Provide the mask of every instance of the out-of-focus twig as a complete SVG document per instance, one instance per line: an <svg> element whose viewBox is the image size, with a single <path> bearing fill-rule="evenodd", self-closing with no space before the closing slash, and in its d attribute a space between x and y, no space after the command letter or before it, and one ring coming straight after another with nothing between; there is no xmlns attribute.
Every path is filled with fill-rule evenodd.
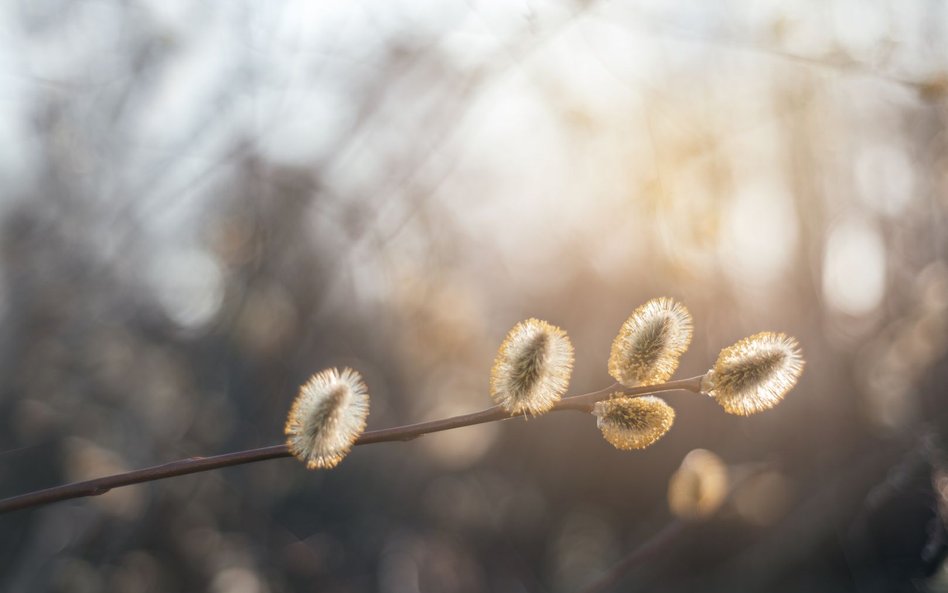
<svg viewBox="0 0 948 593"><path fill-rule="evenodd" d="M630 571L669 548L680 540L688 531L688 527L694 523L677 518L669 522L657 533L633 549L603 575L586 587L579 593L604 593L619 583L622 578ZM744 475L731 484L724 505L732 498L734 493L750 479L769 467L767 464L756 464Z"/></svg>
<svg viewBox="0 0 948 593"><path fill-rule="evenodd" d="M622 577L634 568L663 551L677 541L686 530L688 524L679 518L670 522L652 537L635 548L604 574L580 593L603 593L609 590L620 581Z"/></svg>

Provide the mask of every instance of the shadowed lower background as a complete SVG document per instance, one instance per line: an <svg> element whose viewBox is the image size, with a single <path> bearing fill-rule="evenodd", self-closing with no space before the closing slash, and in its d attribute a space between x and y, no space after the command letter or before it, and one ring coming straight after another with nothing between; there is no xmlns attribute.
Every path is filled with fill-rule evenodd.
<svg viewBox="0 0 948 593"><path fill-rule="evenodd" d="M709 399L683 392L668 395L678 419L667 437L643 452L617 452L601 438L592 418L566 414L466 428L409 442L359 447L335 470L310 472L290 458L122 489L104 496L0 516L0 589L7 591L193 591L572 592L586 586L669 522L667 482L689 450L710 449L734 469L767 463L768 473L650 562L626 574L615 590L692 591L947 591L948 468L944 386L948 377L948 268L945 231L948 202L948 9L940 2L647 2L190 2L23 0L0 9L0 497L180 458L275 444L298 386L323 367L349 365L362 371L372 396L371 429L486 408L489 367L506 331L522 318L539 317L566 329L577 349L572 394L606 387L609 344L632 309L656 295L680 299L695 316L695 337L676 377L702 374L725 346L763 329L797 336L808 364L800 383L776 409L748 418L729 417Z"/></svg>

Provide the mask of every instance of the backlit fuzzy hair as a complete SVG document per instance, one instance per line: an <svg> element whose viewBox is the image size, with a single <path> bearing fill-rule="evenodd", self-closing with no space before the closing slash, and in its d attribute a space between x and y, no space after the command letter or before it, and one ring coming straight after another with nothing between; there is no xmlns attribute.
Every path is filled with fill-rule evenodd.
<svg viewBox="0 0 948 593"><path fill-rule="evenodd" d="M614 393L610 399L597 402L594 406L593 413L597 418L597 425L608 442L618 449L623 450L641 449L650 446L668 432L674 422L675 412L664 400L654 396L626 397L621 393Z"/></svg>
<svg viewBox="0 0 948 593"><path fill-rule="evenodd" d="M650 300L635 310L622 326L612 345L608 366L610 375L624 386L651 385L667 381L677 369L680 357L687 349L691 342L693 331L691 315L685 307L671 299L662 297Z"/></svg>
<svg viewBox="0 0 948 593"><path fill-rule="evenodd" d="M346 455L355 441L364 431L369 410L369 399L366 387L357 371L345 367L341 372L336 369L327 369L313 376L303 385L290 410L285 427L289 451L310 469L335 467Z"/></svg>
<svg viewBox="0 0 948 593"><path fill-rule="evenodd" d="M567 335L563 330L544 321L531 318L516 325L511 329L498 351L491 373L490 382L490 392L493 399L508 412L512 414L529 413L535 415L548 411L559 401L568 388L574 360L573 347Z"/></svg>
<svg viewBox="0 0 948 593"><path fill-rule="evenodd" d="M702 391L715 399L728 413L747 416L776 406L795 385L803 371L804 362L797 340L782 333L763 332L743 339L731 346L722 350L713 369L702 380Z"/></svg>

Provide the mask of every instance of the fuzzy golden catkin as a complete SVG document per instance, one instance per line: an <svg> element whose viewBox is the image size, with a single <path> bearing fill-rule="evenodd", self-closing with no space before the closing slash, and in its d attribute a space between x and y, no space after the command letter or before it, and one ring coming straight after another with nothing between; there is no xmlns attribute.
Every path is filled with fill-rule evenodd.
<svg viewBox="0 0 948 593"><path fill-rule="evenodd" d="M629 387L658 384L667 381L677 369L681 355L687 350L692 338L693 328L691 315L684 306L669 298L662 297L650 300L636 309L623 324L618 335L613 342L608 363L609 374L620 383Z"/></svg>
<svg viewBox="0 0 948 593"><path fill-rule="evenodd" d="M597 418L597 424L605 439L616 448L622 450L642 449L649 446L666 434L673 424L675 416L674 410L663 400L655 396L626 397L621 393L614 393L611 398L594 404L593 413Z"/></svg>
<svg viewBox="0 0 948 593"><path fill-rule="evenodd" d="M701 390L715 399L728 413L747 416L776 406L795 385L803 371L804 362L797 340L782 333L762 332L746 338L721 351L714 367L704 377Z"/></svg>
<svg viewBox="0 0 948 593"><path fill-rule="evenodd" d="M679 468L669 479L668 500L670 511L678 517L690 520L703 519L713 514L723 503L727 495L729 479L727 465L713 452L702 449L695 449L686 455Z"/></svg>
<svg viewBox="0 0 948 593"><path fill-rule="evenodd" d="M508 412L512 414L529 413L535 415L548 411L559 401L568 388L574 360L573 347L567 335L563 330L544 321L531 318L515 325L510 331L498 351L490 376L490 392L493 399Z"/></svg>
<svg viewBox="0 0 948 593"><path fill-rule="evenodd" d="M303 385L289 412L285 428L289 451L310 469L335 467L346 455L355 441L364 431L369 410L369 399L366 387L359 373L349 368L341 370L327 369L313 376Z"/></svg>

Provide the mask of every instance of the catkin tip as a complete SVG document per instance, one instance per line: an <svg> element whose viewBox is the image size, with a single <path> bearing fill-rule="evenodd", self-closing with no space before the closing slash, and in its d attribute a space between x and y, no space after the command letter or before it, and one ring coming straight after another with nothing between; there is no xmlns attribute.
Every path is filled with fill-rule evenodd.
<svg viewBox="0 0 948 593"><path fill-rule="evenodd" d="M782 333L762 332L746 338L721 351L713 369L707 374L702 382L702 391L714 398L728 413L747 416L776 406L795 385L802 373L805 364L798 342L793 338Z"/></svg>
<svg viewBox="0 0 948 593"><path fill-rule="evenodd" d="M548 411L559 401L568 388L574 360L573 347L565 331L544 321L532 318L516 324L510 331L498 351L490 376L490 393L495 402L511 414L528 413L535 415Z"/></svg>
<svg viewBox="0 0 948 593"><path fill-rule="evenodd" d="M674 423L675 411L663 400L655 396L627 397L620 393L616 393L609 399L595 403L592 413L597 417L597 424L605 439L616 448L622 450L644 449L665 435Z"/></svg>
<svg viewBox="0 0 948 593"><path fill-rule="evenodd" d="M334 467L347 455L353 444L364 430L369 410L369 399L367 389L358 371L347 368L340 371L332 368L313 375L302 387L289 412L285 427L289 452L311 469Z"/></svg>
<svg viewBox="0 0 948 593"><path fill-rule="evenodd" d="M681 355L686 351L691 342L693 331L692 317L684 306L670 298L663 297L650 300L636 309L624 323L613 342L608 363L609 374L624 386L651 385L667 381L677 369Z"/></svg>

